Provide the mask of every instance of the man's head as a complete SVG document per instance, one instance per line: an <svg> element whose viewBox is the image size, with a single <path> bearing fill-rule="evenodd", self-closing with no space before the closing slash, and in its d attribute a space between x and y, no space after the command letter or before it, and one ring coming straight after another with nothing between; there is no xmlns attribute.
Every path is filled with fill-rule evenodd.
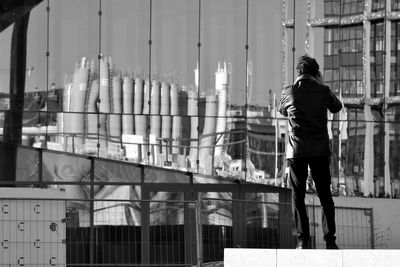
<svg viewBox="0 0 400 267"><path fill-rule="evenodd" d="M306 55L299 57L298 62L296 68L299 76L302 75L306 74L311 75L315 77L318 77L319 70L319 66L316 60Z"/></svg>

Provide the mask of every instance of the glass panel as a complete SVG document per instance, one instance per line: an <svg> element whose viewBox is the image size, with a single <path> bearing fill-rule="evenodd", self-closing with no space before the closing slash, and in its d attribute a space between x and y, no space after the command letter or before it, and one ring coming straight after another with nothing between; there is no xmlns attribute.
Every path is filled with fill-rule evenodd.
<svg viewBox="0 0 400 267"><path fill-rule="evenodd" d="M373 140L374 148L373 147L374 155L373 159L374 161L374 173L373 173L375 181L375 185L378 190L375 194L380 197L384 197L384 141L385 135L384 131L385 131L384 125L385 125L384 121L384 117L380 110L374 110L373 108L372 113L373 121L375 121L374 126Z"/></svg>
<svg viewBox="0 0 400 267"><path fill-rule="evenodd" d="M101 126L100 134L104 136L103 144L107 146L107 156L117 159L121 154L118 147L121 140L125 150L125 157L136 162L150 164L158 162L154 154L148 155L154 148L150 144L148 133L148 128L150 121L148 117L149 111L148 101L149 91L148 75L150 64L149 54L150 26L150 2L139 0L118 0L116 1L102 1L102 31L101 46L103 57L100 63L101 75L100 93L97 97L102 100L98 111L105 113L99 116ZM104 90L103 85L103 79L110 90ZM101 77L110 77L108 82Z"/></svg>
<svg viewBox="0 0 400 267"><path fill-rule="evenodd" d="M66 188L67 197L78 199L88 199L90 196L90 185L77 185L81 182L90 182L90 169L91 167L90 160L82 157L56 153L48 151L43 151L42 173L43 181L48 182L61 182L76 183L76 185L63 185L59 187ZM99 192L101 188L100 186L96 186L95 193Z"/></svg>
<svg viewBox="0 0 400 267"><path fill-rule="evenodd" d="M184 192L150 192L150 215L149 247L150 255L149 254L150 263L172 263L176 264L185 262L185 239L184 218L185 213L183 199L184 201ZM151 200L163 200L161 201L151 202Z"/></svg>
<svg viewBox="0 0 400 267"><path fill-rule="evenodd" d="M0 34L0 47L3 49L0 49L0 129L1 127L0 133L1 135L0 140L3 140L3 133L6 110L9 110L10 106L9 98L10 82L10 62L11 40L13 30L13 26L9 26L7 29L3 30Z"/></svg>
<svg viewBox="0 0 400 267"><path fill-rule="evenodd" d="M201 218L203 235L203 252L204 262L210 262L219 260L223 260L223 252L224 248L232 247L233 243L232 212L232 192L198 192L199 196L203 198L201 210L202 214Z"/></svg>
<svg viewBox="0 0 400 267"><path fill-rule="evenodd" d="M246 216L245 220L247 229L247 247L258 248L272 248L279 247L279 205L269 203L272 202L277 203L279 200L279 193L247 193L245 197L250 202L246 202Z"/></svg>
<svg viewBox="0 0 400 267"><path fill-rule="evenodd" d="M363 110L354 108L347 108L347 125L342 124L341 137L342 142L341 153L341 170L344 169L344 174L341 175L337 189L345 189L339 184L345 185L351 190L357 193L361 190L361 185L363 177L364 156L365 136L365 124ZM336 162L334 158L332 162Z"/></svg>
<svg viewBox="0 0 400 267"><path fill-rule="evenodd" d="M387 110L389 125L390 140L389 149L389 161L390 175L392 190L392 196L397 197L395 198L400 198L400 150L400 107L391 107Z"/></svg>
<svg viewBox="0 0 400 267"><path fill-rule="evenodd" d="M144 175L145 175L144 179L145 183L189 183L190 181L190 176L183 173L154 168L152 167L146 167L144 171Z"/></svg>
<svg viewBox="0 0 400 267"><path fill-rule="evenodd" d="M27 148L19 147L17 153L16 181L20 181L29 182L35 183L39 181L39 159L40 161L39 155L39 151L31 148Z"/></svg>
<svg viewBox="0 0 400 267"><path fill-rule="evenodd" d="M224 144L227 137L226 133L227 113L228 102L233 109L238 109L246 103L246 55L245 51L246 37L246 2L239 0L220 0L222 1L204 0L201 6L201 42L202 46L200 58L201 62L200 69L200 79L201 107L199 111L201 118L199 122L200 130L199 172L203 174L214 174L215 170L224 168L226 160L230 159L226 156L227 148ZM245 153L242 157L235 162L239 167L239 172L242 172L245 166Z"/></svg>
<svg viewBox="0 0 400 267"><path fill-rule="evenodd" d="M197 104L198 92L196 87L195 74L198 64L197 53L198 31L198 1L192 0L173 0L169 1L158 0L153 1L152 30L151 78L150 117L150 133L155 141L154 153L157 160L156 165L175 168L184 170L189 169L196 170L197 153L195 149L191 150L190 146L197 147L198 131ZM195 139L191 142L190 138Z"/></svg>
<svg viewBox="0 0 400 267"><path fill-rule="evenodd" d="M47 29L46 14L46 9L47 3L44 1L30 11L27 38L26 67L25 88L23 126L26 127L38 127L47 125L45 112L43 112L46 105L47 77L46 51L47 31L43 29ZM36 134L39 136L45 133L40 131ZM43 140L47 137L43 136Z"/></svg>
<svg viewBox="0 0 400 267"><path fill-rule="evenodd" d="M96 244L94 253L95 257L94 259L96 263L129 264L127 265L141 263L141 238L140 213L135 214L139 220L139 223L133 220L132 211L129 207L135 205L135 202L127 202L123 201L119 202L95 202L95 206L104 205L104 208L96 210L95 215L95 223L94 234L96 237ZM67 215L66 236L67 258L68 264L84 265L90 263L90 228L86 226L90 225L88 210L82 210L81 206L77 206L75 201L67 201ZM84 206L89 207L89 202L87 201ZM127 220L123 220L124 216L126 216ZM116 221L117 217L121 221ZM114 221L107 221L110 219Z"/></svg>
<svg viewBox="0 0 400 267"><path fill-rule="evenodd" d="M284 138L281 138L279 126L284 124L284 120L280 121L274 120L278 116L276 106L278 100L275 92L279 92L282 87L282 83L280 79L269 79L272 77L280 77L282 73L281 69L268 63L272 61L277 62L281 61L280 55L276 52L282 47L281 32L277 26L280 24L280 19L274 11L279 9L281 3L274 1L267 1L257 0L249 2L249 27L248 31L249 45L249 59L247 73L249 88L249 105L247 125L248 133L247 168L249 172L247 180L257 182L265 182L265 178L269 182L274 183L274 178L282 175L282 169L284 156L280 150L276 151L284 142ZM327 31L327 39L331 40L333 35L333 31ZM264 32L264 25L268 25L268 30Z"/></svg>
<svg viewBox="0 0 400 267"><path fill-rule="evenodd" d="M57 109L64 112L57 115L57 127L55 131L59 134L54 138L54 142L61 144L61 148L69 152L97 154L97 135L91 143L85 138L97 133L97 116L86 116L83 112L97 112L96 105L92 96L98 88L98 68L97 59L99 52L99 18L98 14L99 6L99 0L76 0L66 1L50 0L49 4L50 8L49 65L49 97L58 98ZM102 142L100 148L101 152L105 147ZM55 92L61 93L55 96ZM52 112L51 116L56 116Z"/></svg>
<svg viewBox="0 0 400 267"><path fill-rule="evenodd" d="M210 225L225 225L232 226L232 201L228 201L232 199L232 192L202 192L198 194L203 199L202 208L202 220L203 224Z"/></svg>
<svg viewBox="0 0 400 267"><path fill-rule="evenodd" d="M232 182L236 180L234 177L226 177L216 176L212 176L197 174L193 174L193 183L206 184L232 184Z"/></svg>
<svg viewBox="0 0 400 267"><path fill-rule="evenodd" d="M135 165L122 162L112 161L107 160L95 159L94 161L94 165L95 181L98 182L110 183L117 182L128 182L141 183L141 167Z"/></svg>

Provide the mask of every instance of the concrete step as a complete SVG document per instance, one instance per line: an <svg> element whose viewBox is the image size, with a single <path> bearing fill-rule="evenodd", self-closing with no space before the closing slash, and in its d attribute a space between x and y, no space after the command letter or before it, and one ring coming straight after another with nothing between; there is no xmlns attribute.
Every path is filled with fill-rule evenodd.
<svg viewBox="0 0 400 267"><path fill-rule="evenodd" d="M387 267L400 266L400 250L306 250L284 249L233 249L224 249L224 267L284 267L288 266L293 267L366 267Z"/></svg>

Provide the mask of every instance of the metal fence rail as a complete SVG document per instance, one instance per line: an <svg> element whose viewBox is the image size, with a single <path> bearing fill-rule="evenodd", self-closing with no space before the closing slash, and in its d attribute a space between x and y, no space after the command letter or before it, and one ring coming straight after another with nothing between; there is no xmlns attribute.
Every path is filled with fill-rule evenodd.
<svg viewBox="0 0 400 267"><path fill-rule="evenodd" d="M342 249L374 249L373 211L372 208L337 207L336 207L335 208L335 213L337 244ZM322 208L319 206L312 205L307 206L310 225L310 229L312 244L314 248L321 249L325 249L325 243L323 242L322 219Z"/></svg>
<svg viewBox="0 0 400 267"><path fill-rule="evenodd" d="M176 195L175 200L79 199L56 199L0 198L0 266L160 266L200 266L223 261L224 248L240 247L245 248L294 248L294 237L289 203L280 203L264 197L268 201L256 200L243 200L208 198L200 198L196 201L185 201ZM336 207L336 216L338 244L342 248L373 248L373 215L371 209ZM323 248L321 224L321 208L317 206L308 206L308 211L314 248Z"/></svg>

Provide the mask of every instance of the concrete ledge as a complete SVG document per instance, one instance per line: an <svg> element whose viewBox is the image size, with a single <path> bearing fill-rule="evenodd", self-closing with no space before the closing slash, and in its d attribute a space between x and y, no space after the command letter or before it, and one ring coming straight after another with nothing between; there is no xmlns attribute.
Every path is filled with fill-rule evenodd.
<svg viewBox="0 0 400 267"><path fill-rule="evenodd" d="M374 266L385 267L400 266L400 250L306 250L284 249L224 249L224 267L281 267L285 266L306 267L319 266L328 267L357 267L361 266L365 267Z"/></svg>

